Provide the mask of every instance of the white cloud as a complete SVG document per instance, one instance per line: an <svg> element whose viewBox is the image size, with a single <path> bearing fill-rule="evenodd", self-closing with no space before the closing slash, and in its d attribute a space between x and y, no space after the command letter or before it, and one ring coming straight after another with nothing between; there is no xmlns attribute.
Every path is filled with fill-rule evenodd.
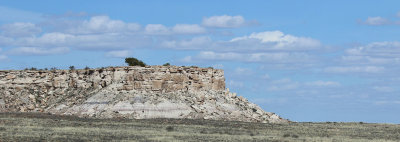
<svg viewBox="0 0 400 142"><path fill-rule="evenodd" d="M47 34L43 34L41 37L37 38L27 38L26 40L27 44L35 46L57 46L64 45L69 42L67 41L70 40L71 40L76 37L73 35L61 33L45 33Z"/></svg>
<svg viewBox="0 0 400 142"><path fill-rule="evenodd" d="M151 37L137 36L130 36L122 34L101 34L99 35L82 35L74 37L67 45L78 49L89 50L117 50L133 48L137 48L150 46L152 41Z"/></svg>
<svg viewBox="0 0 400 142"><path fill-rule="evenodd" d="M206 32L206 29L196 24L178 24L176 25L172 28L172 30L173 32L179 34L201 34Z"/></svg>
<svg viewBox="0 0 400 142"><path fill-rule="evenodd" d="M258 43L264 44L264 48L267 49L293 50L306 49L314 49L321 46L320 42L317 40L311 38L303 37L298 37L291 35L286 34L286 36L283 32L279 31L264 31L266 32L254 33L253 33L249 36L238 37L231 40L231 42L247 42L257 40L260 42Z"/></svg>
<svg viewBox="0 0 400 142"><path fill-rule="evenodd" d="M244 83L239 81L230 80L227 84L230 88L237 88L235 89L239 88L243 88L244 87Z"/></svg>
<svg viewBox="0 0 400 142"><path fill-rule="evenodd" d="M400 57L400 42L375 42L368 44L368 45L355 48L353 48L346 50L346 53L352 55L360 55L358 56L365 55L373 56L390 57Z"/></svg>
<svg viewBox="0 0 400 142"><path fill-rule="evenodd" d="M180 61L184 62L189 63L193 62L193 60L191 56L187 56L180 60Z"/></svg>
<svg viewBox="0 0 400 142"><path fill-rule="evenodd" d="M63 54L69 52L69 48L65 47L47 48L29 47L20 47L18 48L14 48L9 51L9 54L16 55L46 55Z"/></svg>
<svg viewBox="0 0 400 142"><path fill-rule="evenodd" d="M202 36L200 37L195 37L191 39L185 40L176 41L174 40L167 40L160 43L160 46L163 47L167 48L184 49L204 49L212 45L212 41L210 37Z"/></svg>
<svg viewBox="0 0 400 142"><path fill-rule="evenodd" d="M211 66L214 68L219 69L223 69L224 67L224 65L222 64L215 64Z"/></svg>
<svg viewBox="0 0 400 142"><path fill-rule="evenodd" d="M245 20L242 16L238 15L239 16L233 16L223 15L221 16L215 16L203 18L202 25L208 27L225 28L235 28L246 25L245 24Z"/></svg>
<svg viewBox="0 0 400 142"><path fill-rule="evenodd" d="M0 47L1 45L6 46L12 44L14 40L13 38L5 37L0 35Z"/></svg>
<svg viewBox="0 0 400 142"><path fill-rule="evenodd" d="M24 23L19 22L15 23L2 25L0 28L1 30L1 34L8 37L18 37L33 36L41 32L42 31L40 27L38 27L34 24L30 23Z"/></svg>
<svg viewBox="0 0 400 142"><path fill-rule="evenodd" d="M233 73L240 76L248 76L253 74L253 70L249 68L245 68L239 67L235 69Z"/></svg>
<svg viewBox="0 0 400 142"><path fill-rule="evenodd" d="M218 53L210 51L206 51L204 52L200 52L198 56L197 57L204 60L241 60L243 59L243 55L238 53Z"/></svg>
<svg viewBox="0 0 400 142"><path fill-rule="evenodd" d="M128 57L130 53L128 50L121 50L119 51L110 51L105 54L106 57L110 57L121 58Z"/></svg>
<svg viewBox="0 0 400 142"><path fill-rule="evenodd" d="M324 69L325 72L332 73L380 73L384 71L385 69L384 67L376 66L337 66L333 67L328 67Z"/></svg>
<svg viewBox="0 0 400 142"><path fill-rule="evenodd" d="M362 64L395 64L400 63L400 42L375 42L367 45L354 48L347 49L345 53L347 54L341 58L345 63Z"/></svg>
<svg viewBox="0 0 400 142"><path fill-rule="evenodd" d="M248 36L237 37L230 40L214 40L207 36L194 37L191 39L179 39L181 40L173 39L165 39L160 43L159 47L173 48L180 49L196 49L224 52L253 52L257 53L269 51L283 51L288 52L295 51L297 52L302 51L319 50L323 50L321 43L317 40L311 38L303 37L299 37L283 33L279 31L264 31L266 32L254 33Z"/></svg>
<svg viewBox="0 0 400 142"><path fill-rule="evenodd" d="M375 26L382 25L390 24L391 23L388 19L377 16L378 17L368 17L364 22L364 24L369 25Z"/></svg>
<svg viewBox="0 0 400 142"><path fill-rule="evenodd" d="M395 90L395 89L391 87L387 86L374 86L373 89L380 92L386 92L387 93L396 91Z"/></svg>
<svg viewBox="0 0 400 142"><path fill-rule="evenodd" d="M107 16L95 16L90 19L91 20L86 20L81 23L81 25L78 25L78 27L66 30L70 33L80 34L84 34L103 33L117 33L130 32L134 32L139 31L141 27L139 24L135 23L126 23L122 21L118 20L112 20Z"/></svg>
<svg viewBox="0 0 400 142"><path fill-rule="evenodd" d="M313 62L313 60L311 56L305 53L301 53L293 52L294 53L286 52L256 53L247 53L225 52L221 53L210 51L203 51L205 52L200 52L196 57L197 59L206 60L215 60L232 61L253 62L274 63L292 63L309 62Z"/></svg>
<svg viewBox="0 0 400 142"><path fill-rule="evenodd" d="M305 85L315 87L336 87L341 85L340 83L331 81L315 81L311 82L306 82Z"/></svg>
<svg viewBox="0 0 400 142"><path fill-rule="evenodd" d="M275 80L273 81L269 84L268 85L267 90L270 91L284 91L298 89L296 88L300 87L300 83L292 81L291 79L285 78L283 79Z"/></svg>
<svg viewBox="0 0 400 142"><path fill-rule="evenodd" d="M385 101L387 100L384 100L380 101L375 101L374 104L377 105L387 105L394 104L395 105L400 104L400 100L396 101L397 100L393 100Z"/></svg>
<svg viewBox="0 0 400 142"><path fill-rule="evenodd" d="M156 35L164 35L169 34L171 33L169 29L165 26L161 24L148 24L147 26L146 24L145 31L147 34Z"/></svg>
<svg viewBox="0 0 400 142"><path fill-rule="evenodd" d="M150 37L139 36L120 34L107 33L103 34L90 34L78 35L62 33L56 32L58 33L46 33L41 36L37 37L33 37L23 38L16 39L16 42L10 43L7 45L18 47L38 47L42 48L63 47L70 47L74 49L93 50L113 50L134 48L148 46L151 42Z"/></svg>

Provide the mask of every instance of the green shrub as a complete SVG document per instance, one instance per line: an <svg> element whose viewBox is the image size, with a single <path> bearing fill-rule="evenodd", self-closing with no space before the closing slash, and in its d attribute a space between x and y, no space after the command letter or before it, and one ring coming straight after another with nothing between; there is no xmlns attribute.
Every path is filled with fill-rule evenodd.
<svg viewBox="0 0 400 142"><path fill-rule="evenodd" d="M75 68L74 66L70 66L69 68L71 71L76 69Z"/></svg>
<svg viewBox="0 0 400 142"><path fill-rule="evenodd" d="M147 65L142 61L132 57L128 57L130 58L125 58L125 63L126 63L130 66L139 66L144 67Z"/></svg>
<svg viewBox="0 0 400 142"><path fill-rule="evenodd" d="M170 63L166 63L164 64L162 65L164 66L170 66Z"/></svg>
<svg viewBox="0 0 400 142"><path fill-rule="evenodd" d="M171 126L167 126L166 129L169 133L170 132L174 130L175 129Z"/></svg>
<svg viewBox="0 0 400 142"><path fill-rule="evenodd" d="M103 67L99 69L98 72L101 73L106 69Z"/></svg>

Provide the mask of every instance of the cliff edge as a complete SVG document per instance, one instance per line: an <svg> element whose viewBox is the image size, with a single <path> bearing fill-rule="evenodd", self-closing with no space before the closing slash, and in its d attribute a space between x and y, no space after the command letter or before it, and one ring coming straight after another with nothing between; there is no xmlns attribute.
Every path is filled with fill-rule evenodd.
<svg viewBox="0 0 400 142"><path fill-rule="evenodd" d="M157 118L177 118L200 119L228 120L237 121L275 123L289 122L273 113L263 111L260 107L255 104L248 102L248 100L229 91L229 89L225 89L225 80L223 70L209 68L166 66L158 66L136 67L130 66L128 67L112 67L97 69L67 70L36 71L30 70L16 70L0 71L0 112L46 112L54 114L69 115L74 115L82 117L113 118L132 118L136 119Z"/></svg>

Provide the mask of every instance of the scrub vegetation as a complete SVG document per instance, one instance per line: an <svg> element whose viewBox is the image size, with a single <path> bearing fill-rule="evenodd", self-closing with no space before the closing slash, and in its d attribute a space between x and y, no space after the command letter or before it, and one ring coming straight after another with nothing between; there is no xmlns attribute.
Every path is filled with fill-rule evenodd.
<svg viewBox="0 0 400 142"><path fill-rule="evenodd" d="M180 119L148 119L144 120L126 119L104 119L82 118L71 116L65 116L53 115L42 113L0 113L0 141L121 141L214 141L273 141L277 142L284 141L331 141L352 141L358 142L373 141L399 141L400 137L400 125L392 124L349 123L338 123L334 122L326 123L297 123L271 124L225 121L200 120Z"/></svg>

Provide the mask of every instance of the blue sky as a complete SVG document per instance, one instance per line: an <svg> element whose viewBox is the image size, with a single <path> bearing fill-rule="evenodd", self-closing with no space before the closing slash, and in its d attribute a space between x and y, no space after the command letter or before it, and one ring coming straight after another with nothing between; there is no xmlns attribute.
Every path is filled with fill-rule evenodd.
<svg viewBox="0 0 400 142"><path fill-rule="evenodd" d="M26 1L16 0L14 1L0 1L0 69L22 69L30 67L43 68L67 68L72 65L78 68L90 67L117 66L124 65L124 57L136 57L151 65L159 65L168 62L174 65L197 66L225 69L227 87L259 105L267 111L274 112L293 121L326 121L400 123L400 78L398 74L400 70L400 1L370 1L366 0L348 1L320 1L316 0L294 1L279 0L273 1L182 1L100 1L86 0L52 1L48 0Z"/></svg>

